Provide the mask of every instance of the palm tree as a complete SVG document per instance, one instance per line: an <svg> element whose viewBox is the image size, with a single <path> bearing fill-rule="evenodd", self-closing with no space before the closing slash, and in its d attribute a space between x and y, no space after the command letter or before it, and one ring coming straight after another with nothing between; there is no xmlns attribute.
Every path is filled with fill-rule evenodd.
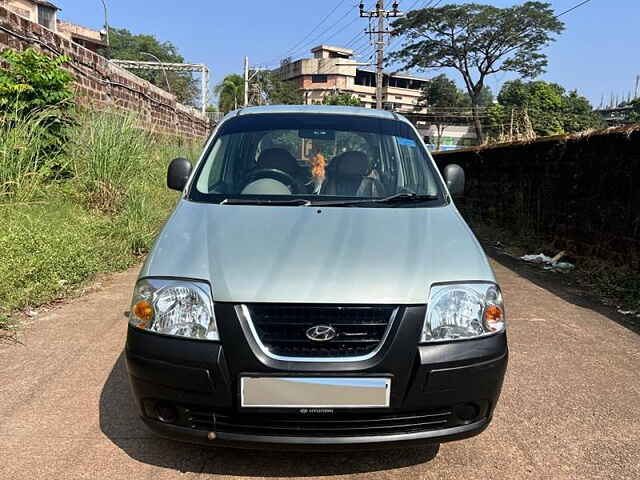
<svg viewBox="0 0 640 480"><path fill-rule="evenodd" d="M238 74L230 74L225 76L222 82L217 85L214 90L215 94L218 95L218 108L225 113L238 108L240 102L244 95L244 80L242 76Z"/></svg>

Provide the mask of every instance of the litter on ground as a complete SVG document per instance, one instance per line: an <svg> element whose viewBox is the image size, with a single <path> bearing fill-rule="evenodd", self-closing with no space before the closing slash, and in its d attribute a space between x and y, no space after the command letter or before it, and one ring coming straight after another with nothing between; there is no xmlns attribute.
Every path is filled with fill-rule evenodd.
<svg viewBox="0 0 640 480"><path fill-rule="evenodd" d="M571 263L558 261L565 255L565 251L562 251L553 257L550 257L542 253L525 255L519 258L522 260L530 263L541 264L545 265L544 269L547 270L559 272L567 272L574 269L576 267Z"/></svg>

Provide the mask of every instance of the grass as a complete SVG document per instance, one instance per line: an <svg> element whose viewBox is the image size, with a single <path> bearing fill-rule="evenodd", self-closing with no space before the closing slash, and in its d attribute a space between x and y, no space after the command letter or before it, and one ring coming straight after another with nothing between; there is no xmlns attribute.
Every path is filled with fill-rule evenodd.
<svg viewBox="0 0 640 480"><path fill-rule="evenodd" d="M15 328L16 312L38 306L69 294L98 274L122 270L137 263L148 250L158 230L175 204L178 195L165 187L166 166L173 157L180 156L195 159L199 147L175 139L157 137L137 128L135 116L128 114L83 112L69 135L71 140L60 155L50 159L43 155L38 135L38 117L32 117L10 129L0 127L0 220L3 227L0 231L0 279L0 330L10 331Z"/></svg>
<svg viewBox="0 0 640 480"><path fill-rule="evenodd" d="M50 145L50 140L47 136L47 131L44 126L55 114L49 111L43 111L33 114L23 121L16 122L7 114L0 116L0 202L22 202L31 200L37 193L45 178L50 176L52 167L58 163L60 159L57 154L48 154L47 150Z"/></svg>

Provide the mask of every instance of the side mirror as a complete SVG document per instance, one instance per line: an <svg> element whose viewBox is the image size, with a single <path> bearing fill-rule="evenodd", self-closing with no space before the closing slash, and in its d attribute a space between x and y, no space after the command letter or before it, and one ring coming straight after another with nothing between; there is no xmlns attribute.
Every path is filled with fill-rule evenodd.
<svg viewBox="0 0 640 480"><path fill-rule="evenodd" d="M463 168L456 164L448 164L444 169L443 175L450 193L453 196L463 196L465 188L465 174Z"/></svg>
<svg viewBox="0 0 640 480"><path fill-rule="evenodd" d="M168 188L179 191L183 190L192 171L192 166L188 159L182 158L176 158L169 164L167 175L167 184Z"/></svg>

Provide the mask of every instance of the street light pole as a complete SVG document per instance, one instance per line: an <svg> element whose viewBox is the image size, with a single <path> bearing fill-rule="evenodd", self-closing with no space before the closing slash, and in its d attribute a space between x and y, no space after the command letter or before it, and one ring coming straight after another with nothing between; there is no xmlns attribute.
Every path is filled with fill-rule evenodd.
<svg viewBox="0 0 640 480"><path fill-rule="evenodd" d="M103 4L104 14L104 20L105 24L106 36L107 47L108 57L110 57L110 36L109 29L108 14L107 5L105 0L101 0L102 4Z"/></svg>
<svg viewBox="0 0 640 480"><path fill-rule="evenodd" d="M139 52L143 55L144 55L148 56L152 58L158 63L159 63L162 69L167 86L167 90L169 93L173 93L171 91L171 87L169 82L166 70L163 65L162 61L156 56L150 53L146 52Z"/></svg>

